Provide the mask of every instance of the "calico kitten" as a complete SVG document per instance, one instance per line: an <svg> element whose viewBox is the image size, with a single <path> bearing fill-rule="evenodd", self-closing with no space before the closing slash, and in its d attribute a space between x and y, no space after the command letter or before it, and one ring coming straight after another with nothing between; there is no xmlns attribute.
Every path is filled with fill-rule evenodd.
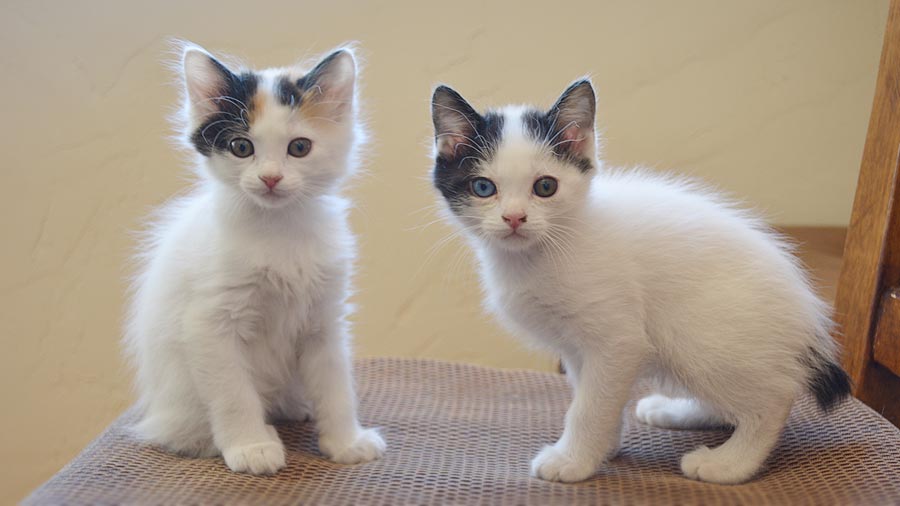
<svg viewBox="0 0 900 506"><path fill-rule="evenodd" d="M379 458L386 446L377 431L359 426L352 380L347 317L355 242L347 222L348 202L338 195L343 183L355 168L354 153L362 133L357 114L355 58L349 49L338 49L311 68L302 66L258 71L232 69L197 46L185 45L182 61L185 106L178 119L186 146L196 152L197 186L186 196L166 205L149 231L127 325L126 345L136 364L141 417L135 428L140 437L174 452L194 456L222 455L233 472L271 474L285 466L285 450L271 422L276 419L305 420L311 415L319 430L319 448L328 458L341 463L359 463Z"/></svg>
<svg viewBox="0 0 900 506"><path fill-rule="evenodd" d="M514 333L561 355L575 394L559 441L541 451L532 462L532 474L546 480L573 482L588 479L618 449L623 409L637 380L650 377L657 389L637 404L637 418L657 427L689 429L725 425L736 427L729 441L713 449L701 447L682 457L681 468L687 477L718 483L739 483L754 477L775 445L795 398L804 391L812 392L825 411L849 394L849 379L837 364L828 306L812 292L809 279L787 244L760 220L697 184L640 170L602 170L597 158L594 91L589 80L573 83L547 112L518 106L479 114L454 90L442 85L434 91L432 107L435 136L433 182L442 197L451 220L462 227L478 258L487 307Z"/></svg>

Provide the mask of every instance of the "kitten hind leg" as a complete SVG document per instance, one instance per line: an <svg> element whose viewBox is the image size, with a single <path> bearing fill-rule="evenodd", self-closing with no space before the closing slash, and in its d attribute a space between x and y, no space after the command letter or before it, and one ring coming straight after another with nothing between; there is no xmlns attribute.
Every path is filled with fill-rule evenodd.
<svg viewBox="0 0 900 506"><path fill-rule="evenodd" d="M669 397L659 394L653 394L641 399L637 404L635 411L636 417L645 424L666 429L700 429L724 426L728 424L710 408L696 399L688 398L677 398Z"/></svg>
<svg viewBox="0 0 900 506"><path fill-rule="evenodd" d="M723 484L735 484L744 482L752 478L762 467L777 442L789 412L791 403L770 410L757 413L739 415L734 434L725 443L713 449L703 446L685 455L681 461L682 471L687 477L709 482Z"/></svg>
<svg viewBox="0 0 900 506"><path fill-rule="evenodd" d="M202 458L216 456L219 452L214 443L210 424L201 400L197 396L189 373L180 366L179 359L164 352L152 357L151 366L156 366L149 375L145 369L143 388L145 392L142 399L141 417L132 428L135 435L141 440L160 446L169 451L185 456Z"/></svg>
<svg viewBox="0 0 900 506"><path fill-rule="evenodd" d="M288 383L280 394L275 400L270 409L271 420L282 422L307 422L313 419L312 409L303 391L302 384L299 378L293 377Z"/></svg>
<svg viewBox="0 0 900 506"><path fill-rule="evenodd" d="M214 443L210 427L202 413L195 414L193 409L180 410L176 407L168 409L156 409L142 418L133 428L138 437L143 440L160 446L167 450L177 454L189 457L206 458L215 456L220 454Z"/></svg>

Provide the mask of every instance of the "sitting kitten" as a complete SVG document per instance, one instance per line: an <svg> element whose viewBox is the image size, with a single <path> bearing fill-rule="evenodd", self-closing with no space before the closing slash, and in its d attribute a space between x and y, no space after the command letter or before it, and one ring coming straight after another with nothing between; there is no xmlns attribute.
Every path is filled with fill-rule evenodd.
<svg viewBox="0 0 900 506"><path fill-rule="evenodd" d="M270 421L277 419L304 420L312 415L319 431L319 448L328 458L341 463L359 463L379 458L386 446L376 430L362 428L358 422L351 373L347 302L356 244L347 224L348 203L338 195L342 182L354 170L354 151L361 133L356 117L356 63L350 50L338 49L307 72L302 68L233 71L199 47L187 46L183 53L184 107L180 120L185 140L197 154L197 185L190 194L165 206L151 229L128 320L126 344L136 364L141 417L135 428L140 437L174 452L194 456L222 455L232 471L270 475L285 466L285 449Z"/></svg>
<svg viewBox="0 0 900 506"><path fill-rule="evenodd" d="M828 306L811 291L808 277L785 243L758 219L694 183L641 171L601 171L596 157L595 96L589 80L573 83L548 112L513 106L479 115L458 93L443 85L435 89L432 106L436 146L433 182L445 200L451 219L463 228L478 257L487 307L512 331L561 355L574 390L574 399L565 418L565 429L558 442L543 449L532 462L532 473L545 480L572 482L588 479L619 445L622 411L638 378L654 378L657 391L637 404L637 418L657 427L690 429L730 424L736 427L729 441L714 449L701 447L684 456L680 466L687 477L718 483L741 483L757 474L777 440L796 396L809 389L826 410L848 394L850 382L836 363Z"/></svg>

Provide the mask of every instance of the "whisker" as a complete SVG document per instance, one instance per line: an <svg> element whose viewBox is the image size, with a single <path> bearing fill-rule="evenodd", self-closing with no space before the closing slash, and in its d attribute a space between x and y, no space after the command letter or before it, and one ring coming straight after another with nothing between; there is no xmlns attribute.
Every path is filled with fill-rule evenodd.
<svg viewBox="0 0 900 506"><path fill-rule="evenodd" d="M555 126L558 120L561 113L561 109L560 108L556 108L553 112L553 117L551 123L551 125ZM544 143L549 143L550 141L546 138L554 131L551 129L545 134L545 138L543 139Z"/></svg>
<svg viewBox="0 0 900 506"><path fill-rule="evenodd" d="M426 258L417 270L413 278L414 279L420 275L422 271L442 248L464 233L474 230L479 225L471 225L473 226L461 227L456 229L441 239L431 246L426 254Z"/></svg>
<svg viewBox="0 0 900 506"><path fill-rule="evenodd" d="M245 110L249 109L246 103L234 97L230 96L219 96L217 97L213 97L209 100L222 101L226 101L238 106Z"/></svg>
<svg viewBox="0 0 900 506"><path fill-rule="evenodd" d="M566 143L573 142L579 142L587 138L583 136L576 139L567 139L559 142L550 146L551 151L556 147Z"/></svg>
<svg viewBox="0 0 900 506"><path fill-rule="evenodd" d="M568 231L557 229L552 232L564 254L567 261L567 265L573 265L577 260L575 248L573 244L574 239L577 238L576 231Z"/></svg>
<svg viewBox="0 0 900 506"><path fill-rule="evenodd" d="M466 261L472 257L466 253L471 254L471 250L465 245L458 244L454 252L450 262L449 267L445 273L444 278L445 282L455 279L465 280L467 278L460 274L467 271L464 268Z"/></svg>
<svg viewBox="0 0 900 506"><path fill-rule="evenodd" d="M468 122L472 129L472 131L478 133L478 130L471 120L467 115L456 109L445 105L432 102L432 105L444 108L455 112L464 118ZM478 137L482 137L479 133ZM486 149L486 146L481 146Z"/></svg>
<svg viewBox="0 0 900 506"><path fill-rule="evenodd" d="M479 147L471 144L465 143L458 143L453 147L456 148L461 145L470 147L479 153L484 157L489 156L486 152L487 147L485 146ZM449 135L459 137L477 144L476 140L464 135L457 134L450 132L445 132L434 135L436 139L437 138Z"/></svg>
<svg viewBox="0 0 900 506"><path fill-rule="evenodd" d="M225 128L219 131L215 137L212 143L207 143L211 146L215 146L218 140L219 136L220 136L225 133L240 133L240 131L233 128L234 127L228 127L230 128ZM206 138L204 135L204 139L206 140Z"/></svg>
<svg viewBox="0 0 900 506"><path fill-rule="evenodd" d="M439 217L423 224L415 225L411 227L404 229L404 231L419 231L424 229L434 224L447 221L445 217ZM481 218L477 216L461 215L456 215L462 218L467 219L471 219L476 220Z"/></svg>
<svg viewBox="0 0 900 506"><path fill-rule="evenodd" d="M552 138L545 140L545 144L549 145L550 144L561 134L567 129L574 124L575 126L578 123L574 120L570 122L565 126L557 131L557 132Z"/></svg>
<svg viewBox="0 0 900 506"><path fill-rule="evenodd" d="M316 120L328 121L335 124L341 124L341 121L335 120L336 119L320 116L313 116L309 117L306 117L306 119L311 121Z"/></svg>
<svg viewBox="0 0 900 506"><path fill-rule="evenodd" d="M217 124L230 122L233 123L233 119L223 119L211 123L205 127L201 130L201 136L205 138L206 140L205 135L206 131L212 127Z"/></svg>

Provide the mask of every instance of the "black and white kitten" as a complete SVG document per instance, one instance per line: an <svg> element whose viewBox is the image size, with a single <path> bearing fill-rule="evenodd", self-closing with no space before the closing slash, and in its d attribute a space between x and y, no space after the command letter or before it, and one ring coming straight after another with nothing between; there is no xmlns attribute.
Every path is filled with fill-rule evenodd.
<svg viewBox="0 0 900 506"><path fill-rule="evenodd" d="M623 409L638 378L653 378L657 390L637 404L638 419L661 428L696 428L730 424L736 427L729 441L714 449L701 447L684 456L680 465L686 476L715 483L739 483L754 477L775 445L796 396L810 390L825 410L849 394L849 379L837 364L828 307L811 289L809 279L788 246L760 220L697 184L640 170L602 170L597 159L594 91L588 80L572 84L548 111L515 106L480 114L456 92L442 85L434 91L432 107L435 136L433 179L452 221L462 227L478 258L487 307L516 334L561 355L575 392L560 440L540 452L532 462L532 472L542 479L569 482L585 480L618 448Z"/></svg>

